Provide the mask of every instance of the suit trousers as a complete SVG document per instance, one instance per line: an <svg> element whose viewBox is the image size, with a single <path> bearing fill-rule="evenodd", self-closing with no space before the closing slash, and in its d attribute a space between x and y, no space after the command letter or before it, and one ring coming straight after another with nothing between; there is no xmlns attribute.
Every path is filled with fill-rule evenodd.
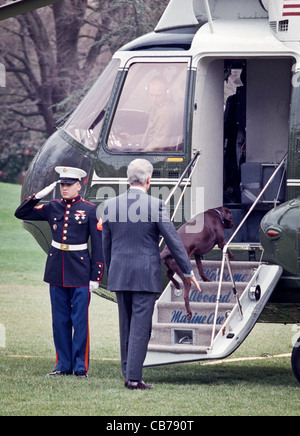
<svg viewBox="0 0 300 436"><path fill-rule="evenodd" d="M56 351L56 370L72 374L73 372L82 371L88 371L89 361L89 328L88 315L90 299L89 287L62 287L50 285L50 294L52 309L53 334Z"/></svg>
<svg viewBox="0 0 300 436"><path fill-rule="evenodd" d="M121 354L121 363L122 373L125 378L134 381L140 381L142 378L142 368L146 356L148 344L150 339L152 326L152 319L154 307L157 295L154 293L148 292L116 291L119 313L120 344Z"/></svg>

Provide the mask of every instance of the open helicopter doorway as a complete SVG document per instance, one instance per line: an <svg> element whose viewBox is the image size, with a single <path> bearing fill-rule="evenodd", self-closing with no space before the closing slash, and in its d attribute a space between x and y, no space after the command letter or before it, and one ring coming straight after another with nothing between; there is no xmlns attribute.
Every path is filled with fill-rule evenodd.
<svg viewBox="0 0 300 436"><path fill-rule="evenodd" d="M207 58L200 60L197 68L193 141L203 152L195 186L204 186L205 209L217 207L223 204L232 211L236 229L288 150L290 100L293 59L289 58L273 58L223 59ZM235 243L259 243L259 227L262 217L275 206L285 201L286 173L284 168L278 174L234 240ZM226 231L228 239L235 229Z"/></svg>

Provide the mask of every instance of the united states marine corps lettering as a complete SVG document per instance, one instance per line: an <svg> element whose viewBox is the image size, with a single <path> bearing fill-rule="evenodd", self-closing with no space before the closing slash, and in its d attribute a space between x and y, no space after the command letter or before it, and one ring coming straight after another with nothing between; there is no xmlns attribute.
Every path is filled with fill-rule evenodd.
<svg viewBox="0 0 300 436"><path fill-rule="evenodd" d="M15 212L16 218L37 221L45 221L49 223L52 234L52 240L47 259L44 277L44 281L50 284L50 292L53 321L53 333L57 359L55 371L49 375L63 375L75 373L78 377L86 377L89 364L89 336L88 313L90 298L90 291L96 289L102 280L103 272L102 237L102 229L97 219L95 205L82 199L79 194L81 187L80 180L87 175L83 170L69 167L56 167L55 169L60 175L59 180L23 202ZM56 185L60 183L61 200L53 200L48 203L38 205L39 201L53 191ZM91 256L88 248L89 239L91 247Z"/></svg>

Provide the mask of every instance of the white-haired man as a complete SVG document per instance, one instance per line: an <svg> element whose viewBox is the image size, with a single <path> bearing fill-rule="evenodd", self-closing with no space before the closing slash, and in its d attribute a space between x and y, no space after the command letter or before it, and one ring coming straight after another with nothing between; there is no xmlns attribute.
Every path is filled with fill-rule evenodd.
<svg viewBox="0 0 300 436"><path fill-rule="evenodd" d="M127 173L130 189L125 193L105 203L103 217L103 228L102 243L104 258L108 274L108 289L115 292L117 297L119 313L121 357L122 372L125 378L125 386L130 389L152 389L151 385L146 384L142 379L142 369L146 354L151 332L153 311L156 298L162 291L161 269L159 245L159 237L163 236L172 254L185 275L200 290L199 285L193 276L191 264L184 247L173 225L170 221L164 204L161 200L147 195L153 170L152 164L144 159L136 159L128 165Z"/></svg>

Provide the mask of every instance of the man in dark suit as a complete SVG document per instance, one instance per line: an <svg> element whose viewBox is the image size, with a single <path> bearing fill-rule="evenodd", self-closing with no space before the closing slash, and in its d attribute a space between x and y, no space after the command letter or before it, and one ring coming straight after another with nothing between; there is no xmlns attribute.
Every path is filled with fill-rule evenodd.
<svg viewBox="0 0 300 436"><path fill-rule="evenodd" d="M121 357L122 372L125 378L125 386L130 389L152 389L151 385L146 384L142 379L142 369L146 354L151 332L153 311L157 295L162 292L161 269L159 246L160 234L164 237L166 243L188 281L193 282L200 292L199 285L193 276L192 267L183 245L173 225L170 221L164 204L161 200L147 195L153 170L151 163L144 159L136 159L128 165L127 173L130 189L118 197L109 200L104 204L102 242L104 258L108 274L108 289L116 293L119 311Z"/></svg>
<svg viewBox="0 0 300 436"><path fill-rule="evenodd" d="M97 221L96 206L82 199L79 194L81 187L81 179L86 176L86 172L78 168L66 167L56 167L55 171L60 174L60 179L24 201L15 212L16 218L37 221L48 221L52 234L52 240L45 269L44 281L50 284L50 293L52 309L53 331L54 342L56 350L56 366L54 371L47 375L52 376L70 375L74 372L77 377L86 378L89 365L89 334L88 311L90 299L90 291L96 289L102 280L103 270L102 239L102 223ZM38 205L39 201L47 196L54 190L57 182L60 186L60 191L63 198ZM91 259L88 248L88 240L90 236L92 253Z"/></svg>

